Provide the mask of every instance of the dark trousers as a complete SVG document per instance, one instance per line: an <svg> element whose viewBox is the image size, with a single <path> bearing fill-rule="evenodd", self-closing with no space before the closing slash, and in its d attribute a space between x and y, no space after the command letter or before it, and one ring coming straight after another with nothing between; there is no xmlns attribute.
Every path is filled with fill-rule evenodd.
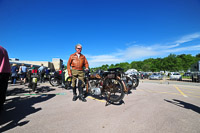
<svg viewBox="0 0 200 133"><path fill-rule="evenodd" d="M8 85L8 82L10 74L8 73L0 73L0 110L2 108L6 98L6 93Z"/></svg>
<svg viewBox="0 0 200 133"><path fill-rule="evenodd" d="M73 95L77 95L76 90L78 88L79 93L79 97L83 97L83 87L82 86L83 84L81 80L79 80L78 85L78 86L75 85L75 87L72 87L73 91ZM76 79L75 83L77 81Z"/></svg>
<svg viewBox="0 0 200 133"><path fill-rule="evenodd" d="M11 77L11 84L16 84L16 81L17 77Z"/></svg>
<svg viewBox="0 0 200 133"><path fill-rule="evenodd" d="M45 73L41 73L39 74L40 78L40 83L44 82L44 77Z"/></svg>

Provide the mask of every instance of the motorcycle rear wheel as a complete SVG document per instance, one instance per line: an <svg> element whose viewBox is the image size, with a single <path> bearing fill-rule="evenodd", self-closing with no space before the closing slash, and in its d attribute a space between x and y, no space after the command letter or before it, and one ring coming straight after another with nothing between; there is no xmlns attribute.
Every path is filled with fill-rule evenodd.
<svg viewBox="0 0 200 133"><path fill-rule="evenodd" d="M120 102L124 97L125 96L124 89L123 85L121 80L117 79L109 79L109 78L105 80L104 85L105 90L104 90L106 94L107 100L110 102L114 103L116 102Z"/></svg>

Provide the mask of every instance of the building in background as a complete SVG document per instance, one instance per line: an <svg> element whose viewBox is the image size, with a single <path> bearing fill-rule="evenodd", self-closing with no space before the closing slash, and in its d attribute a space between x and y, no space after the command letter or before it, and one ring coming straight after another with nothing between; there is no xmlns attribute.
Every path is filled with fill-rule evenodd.
<svg viewBox="0 0 200 133"><path fill-rule="evenodd" d="M63 64L63 60L59 58L54 58L53 57L52 62L46 61L20 61L19 59L15 58L10 58L9 60L11 65L13 64L17 64L19 67L23 62L26 66L30 67L30 65L34 65L36 67L40 67L41 64L43 64L43 66L50 68L52 71L59 70L61 69Z"/></svg>

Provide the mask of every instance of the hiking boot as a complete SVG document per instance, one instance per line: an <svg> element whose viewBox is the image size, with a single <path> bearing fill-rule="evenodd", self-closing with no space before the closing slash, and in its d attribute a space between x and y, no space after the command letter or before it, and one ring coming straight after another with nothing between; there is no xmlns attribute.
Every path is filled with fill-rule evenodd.
<svg viewBox="0 0 200 133"><path fill-rule="evenodd" d="M82 96L79 96L79 100L80 100L84 102L88 101Z"/></svg>
<svg viewBox="0 0 200 133"><path fill-rule="evenodd" d="M72 101L76 101L78 99L77 95L74 95Z"/></svg>

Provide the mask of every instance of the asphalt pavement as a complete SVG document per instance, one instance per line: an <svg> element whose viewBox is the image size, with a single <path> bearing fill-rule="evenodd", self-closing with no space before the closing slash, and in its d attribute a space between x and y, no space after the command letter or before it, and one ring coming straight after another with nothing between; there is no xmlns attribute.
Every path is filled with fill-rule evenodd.
<svg viewBox="0 0 200 133"><path fill-rule="evenodd" d="M110 104L106 106L106 101L103 99L97 99L90 96L86 98L88 102L83 102L79 100L75 101L72 101L72 90L66 90L60 87L52 87L48 82L40 84L38 88L39 93L34 93L25 85L9 85L8 90L8 95L5 104L4 109L0 114L0 132L15 133L22 133L26 132L33 133L47 133L45 132L54 133L64 133L68 132L76 133L83 132L88 133L92 132L99 133L122 133L120 132L128 133L132 132L137 133L180 133L200 133L200 83L195 84L188 82L188 83L175 81L157 81L141 80L139 86L135 89L131 90L131 94L125 95L123 102L116 104Z"/></svg>

